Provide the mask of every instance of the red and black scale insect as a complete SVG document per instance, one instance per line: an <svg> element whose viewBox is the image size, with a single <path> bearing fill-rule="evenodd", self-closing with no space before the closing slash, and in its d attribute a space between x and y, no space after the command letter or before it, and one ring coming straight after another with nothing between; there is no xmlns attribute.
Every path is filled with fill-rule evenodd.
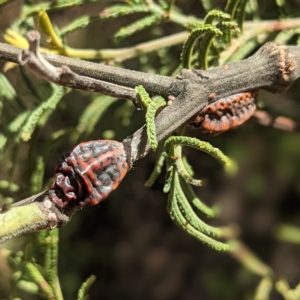
<svg viewBox="0 0 300 300"><path fill-rule="evenodd" d="M188 123L188 126L194 129L198 129L205 133L209 133L213 135L217 135L222 133L230 129L236 128L248 120L253 114L256 108L255 100L256 100L259 91L250 91L241 93L231 96L223 98L207 106L198 113L193 117L192 117ZM212 93L212 97L214 96Z"/></svg>
<svg viewBox="0 0 300 300"><path fill-rule="evenodd" d="M49 194L50 198L60 207L65 207L69 205L73 205L77 208L96 205L109 196L110 193L117 188L131 166L131 161L123 143L110 140L98 140L85 142L78 145L69 152L63 153L55 169L55 180L51 187ZM248 120L256 109L255 100L257 96L257 91L242 93L221 99L209 105L202 110L190 120L188 125L193 128L200 129L202 132L217 135L229 129L235 128Z"/></svg>
<svg viewBox="0 0 300 300"><path fill-rule="evenodd" d="M119 142L110 140L95 140L81 143L74 148L69 152L63 153L55 169L55 180L50 189L49 195L53 202L60 207L65 207L69 204L79 208L86 206L91 206L99 204L103 199L107 198L112 191L116 189L130 168L130 162L123 144Z"/></svg>

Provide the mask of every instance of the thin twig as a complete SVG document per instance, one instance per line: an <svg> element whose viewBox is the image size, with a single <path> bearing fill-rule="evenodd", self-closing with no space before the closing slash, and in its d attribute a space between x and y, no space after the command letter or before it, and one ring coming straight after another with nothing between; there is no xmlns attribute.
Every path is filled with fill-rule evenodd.
<svg viewBox="0 0 300 300"><path fill-rule="evenodd" d="M282 130L286 131L295 132L299 132L300 129L298 124L293 120L291 118L280 116L275 117L271 115L267 112L262 110L259 110L255 111L251 119L252 120L259 124L263 126L272 127Z"/></svg>
<svg viewBox="0 0 300 300"><path fill-rule="evenodd" d="M18 57L19 64L25 67L38 77L43 79L60 85L91 92L96 92L118 98L118 97L131 100L139 107L134 89L121 86L111 83L106 82L85 76L79 75L72 71L71 71L69 67L64 65L60 67L55 67L44 58L39 51L40 35L38 31L30 31L27 35L30 49L21 51Z"/></svg>

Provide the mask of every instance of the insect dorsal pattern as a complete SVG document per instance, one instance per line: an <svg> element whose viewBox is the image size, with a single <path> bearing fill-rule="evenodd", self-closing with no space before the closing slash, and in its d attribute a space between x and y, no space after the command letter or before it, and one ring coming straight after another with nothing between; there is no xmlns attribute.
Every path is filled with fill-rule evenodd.
<svg viewBox="0 0 300 300"><path fill-rule="evenodd" d="M64 207L68 205L73 205L79 208L96 205L109 196L112 191L116 189L130 168L130 162L128 158L128 154L123 144L119 142L110 140L96 140L81 143L68 152L63 153L55 169L55 180L52 185L49 195L52 200L60 207Z"/></svg>
<svg viewBox="0 0 300 300"><path fill-rule="evenodd" d="M208 105L189 120L188 126L193 129L198 129L204 133L208 133L214 135L218 135L230 129L234 129L241 125L249 119L253 114L256 109L256 100L258 95L258 91L254 90L237 94L220 99L213 103Z"/></svg>

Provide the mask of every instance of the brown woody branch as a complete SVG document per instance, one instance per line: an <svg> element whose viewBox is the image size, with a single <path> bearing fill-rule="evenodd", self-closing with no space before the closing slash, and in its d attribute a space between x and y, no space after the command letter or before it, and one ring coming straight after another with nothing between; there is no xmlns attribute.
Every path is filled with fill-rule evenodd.
<svg viewBox="0 0 300 300"><path fill-rule="evenodd" d="M29 37L30 49L24 50L0 43L0 60L24 64L36 74L41 77L59 84L76 88L90 90L90 84L94 84L98 89L114 96L126 98L132 93L134 86L143 85L151 95L161 95L165 97L171 96L175 99L172 104L164 109L156 118L157 139L160 141L170 134L208 104L224 97L238 93L242 91L264 89L274 93L280 93L286 90L300 75L300 46L283 46L272 43L267 43L252 56L247 59L221 67L214 68L207 71L189 70L184 70L174 78L143 73L54 55L39 54L37 48L38 36L33 32ZM0 216L0 226L5 222L5 228L10 223L6 221L16 213L20 206L33 205L37 216L36 221L32 221L31 225L26 224L5 232L0 232L0 243L12 237L28 231L59 227L66 223L74 211L62 212L52 205L48 206L50 201L47 191L40 195L32 196L28 204L28 199L19 202L8 209L4 207ZM134 161L144 156L150 151L145 127L143 127L123 141L132 152ZM49 76L50 69L52 72Z"/></svg>

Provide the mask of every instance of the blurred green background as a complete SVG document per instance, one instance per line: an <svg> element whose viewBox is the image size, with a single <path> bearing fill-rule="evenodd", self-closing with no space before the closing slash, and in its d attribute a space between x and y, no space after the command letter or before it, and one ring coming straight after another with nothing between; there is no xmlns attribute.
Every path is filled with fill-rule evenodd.
<svg viewBox="0 0 300 300"><path fill-rule="evenodd" d="M98 276L90 291L90 299L124 299L165 300L169 299L202 300L252 299L260 277L249 272L228 254L213 250L177 228L172 222L166 211L167 197L162 191L164 180L162 175L151 189L143 185L151 173L156 157L155 153L151 153L135 164L120 186L109 198L97 207L88 208L75 214L71 222L60 230L59 261L59 275L65 299L74 299L80 285L91 274ZM209 205L218 204L221 208L221 217L207 222L218 226L236 223L241 227L241 240L274 271L277 276L286 278L293 289L299 283L300 273L300 237L293 243L284 242L274 233L284 222L300 228L300 135L261 126L250 121L238 129L213 137L189 130L185 133L211 143L237 162L239 166L239 173L233 177L226 177L221 166L210 157L195 150L185 149L185 153L195 170L197 178L204 178L208 184L196 189L197 195ZM37 128L29 142L8 145L1 155L0 179L15 182L20 188L17 193L1 188L0 204L6 202L8 197L19 200L31 195L30 181L38 155L46 156L44 184L51 182L54 167L61 153L74 146L74 134L65 134L51 143L52 134L63 128L73 128L77 126L81 113L96 95L73 90L64 97L43 128ZM116 46L112 41L113 34L120 28L140 18L143 14L134 14L91 24L66 36L67 45L77 48L110 48L127 47L184 30L180 25L168 22L136 33ZM120 141L144 124L144 113L123 100L105 100L111 103L90 135L84 136L85 140L111 138ZM181 44L122 62L122 67L131 69L170 75L177 67L180 61ZM41 101L33 96L18 66L17 67L4 73L20 96L22 104L2 100L1 131L5 132L5 127L22 109L35 107ZM300 123L299 81L291 89L279 96L262 91L258 98L272 114L288 116ZM48 12L51 20L57 27L62 27L81 15L98 15L108 3L90 3L85 5ZM273 0L258 1L257 15L262 19L278 19L287 16L300 17L300 1L287 1L285 8L279 8ZM3 35L5 31L19 15L22 1L13 1L0 8L0 41L4 42ZM0 248L0 298L5 300L9 287L11 273L6 263L4 250ZM206 14L200 2L195 0L175 1L184 14L203 18ZM35 237L34 233L16 238L1 246L16 252ZM51 91L48 84L35 78L28 76L42 98L46 99ZM214 8L225 10L226 1L214 1ZM269 299L283 299L275 290ZM20 294L22 299L35 299L30 295ZM288 42L293 44L298 40L295 36ZM275 34L268 36L269 41L275 38Z"/></svg>

